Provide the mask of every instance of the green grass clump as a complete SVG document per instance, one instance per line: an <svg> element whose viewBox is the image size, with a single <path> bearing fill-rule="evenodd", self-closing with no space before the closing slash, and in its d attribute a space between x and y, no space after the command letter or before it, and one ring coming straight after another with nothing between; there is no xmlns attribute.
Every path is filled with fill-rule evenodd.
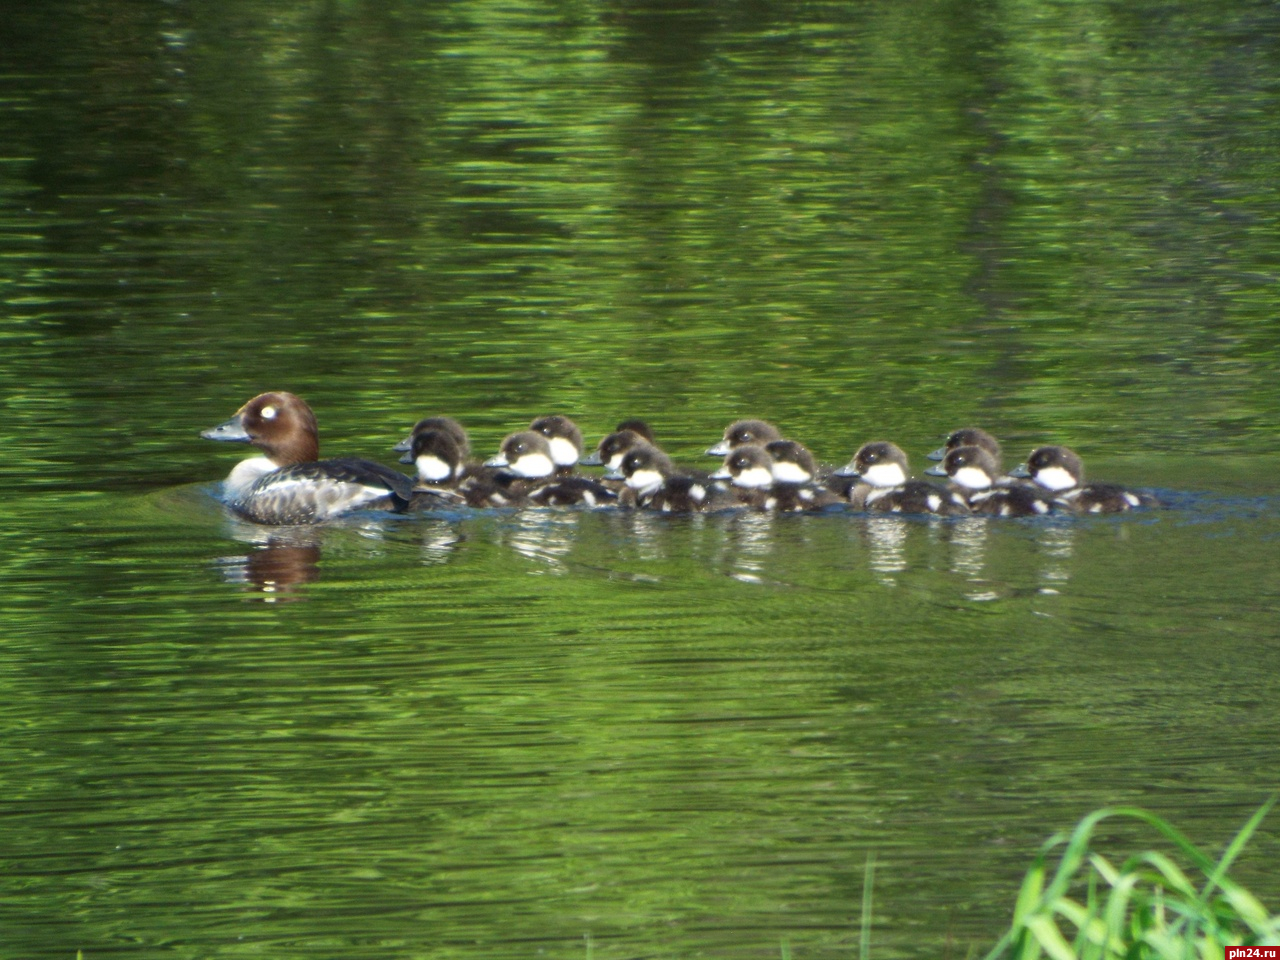
<svg viewBox="0 0 1280 960"><path fill-rule="evenodd" d="M1216 863L1163 819L1135 807L1104 808L1086 816L1070 835L1057 834L1045 844L1024 881L1015 906L1012 926L987 956L986 960L1034 960L1043 956L1063 960L1221 960L1227 945L1280 945L1280 916L1271 916L1254 896L1226 877L1228 869L1275 801L1274 797L1251 817ZM1170 841L1205 878L1195 882L1170 858L1156 851L1140 852L1118 867L1089 847L1098 823L1112 817L1132 818L1148 824ZM1046 864L1051 852L1065 844L1061 859L1050 880Z"/></svg>

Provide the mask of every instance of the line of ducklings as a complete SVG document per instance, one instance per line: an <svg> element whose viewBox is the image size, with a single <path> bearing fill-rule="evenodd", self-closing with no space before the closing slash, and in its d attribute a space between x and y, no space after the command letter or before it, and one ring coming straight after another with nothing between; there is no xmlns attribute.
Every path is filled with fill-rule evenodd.
<svg viewBox="0 0 1280 960"><path fill-rule="evenodd" d="M534 420L527 429L506 436L497 455L479 464L467 462L470 446L464 428L449 417L422 419L396 448L404 452L401 463L415 464L422 506L464 503L473 506L559 505L616 503L621 507L685 513L741 508L781 512L816 511L841 508L901 514L1035 516L1052 512L1113 513L1157 504L1152 497L1109 484L1085 483L1082 458L1064 446L1045 446L1034 449L1026 462L1007 475L1001 469L1001 448L994 436L976 427L957 430L928 458L940 462L925 473L950 478L946 488L910 477L906 452L889 441L862 444L848 464L832 471L822 472L810 450L763 420L741 420L730 425L706 454L723 458L720 468L712 473L678 469L643 420L627 420L601 439L595 451L584 457L581 431L572 420L555 414ZM600 481L574 474L578 465L607 467Z"/></svg>
<svg viewBox="0 0 1280 960"><path fill-rule="evenodd" d="M273 524L313 523L362 509L426 510L456 507L607 506L684 513L742 509L783 512L851 509L899 514L1033 516L1054 512L1109 513L1158 504L1153 498L1112 485L1085 482L1082 460L1065 446L1035 448L1025 464L1007 474L1002 471L1000 444L987 432L974 428L957 429L930 458L941 462L925 473L950 478L946 488L910 477L907 455L893 443L879 440L862 445L848 464L830 472L821 471L809 450L763 420L742 420L731 424L707 454L723 458L719 469L712 473L678 469L643 421L627 420L601 439L595 451L584 458L582 432L571 419L558 415L541 417L503 440L496 455L480 463L472 458L469 435L455 418L425 417L395 448L417 472L413 479L374 461L348 457L320 460L317 422L310 407L294 394L276 390L253 397L229 420L200 434L207 439L249 443L262 453L239 462L223 483L222 498L231 509L254 522ZM607 468L599 480L575 473L578 464Z"/></svg>

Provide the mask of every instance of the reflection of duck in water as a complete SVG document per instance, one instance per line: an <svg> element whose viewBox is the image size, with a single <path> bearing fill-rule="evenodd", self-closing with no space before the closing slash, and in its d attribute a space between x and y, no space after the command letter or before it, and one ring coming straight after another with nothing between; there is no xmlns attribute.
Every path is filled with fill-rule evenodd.
<svg viewBox="0 0 1280 960"><path fill-rule="evenodd" d="M286 596L295 592L298 586L316 581L319 576L320 547L318 543L303 544L269 540L265 546L247 556L244 567L246 581L253 584L263 593Z"/></svg>
<svg viewBox="0 0 1280 960"><path fill-rule="evenodd" d="M314 527L310 532L304 528L263 536L261 527L245 526L234 536L251 544L251 552L244 555L220 558L219 565L227 582L249 585L266 600L273 602L285 599L297 599L297 588L319 579L320 539Z"/></svg>
<svg viewBox="0 0 1280 960"><path fill-rule="evenodd" d="M1029 477L1042 489L1052 494L1054 504L1076 513L1107 513L1124 512L1140 507L1159 506L1159 502L1151 496L1130 491L1113 484L1085 483L1083 461L1074 451L1062 446L1042 446L1032 451L1025 465L1015 469L1012 475Z"/></svg>
<svg viewBox="0 0 1280 960"><path fill-rule="evenodd" d="M300 524L328 520L359 509L404 510L408 505L412 484L408 477L380 464L359 458L319 459L318 429L313 411L301 398L283 391L263 393L244 404L231 420L201 433L205 439L250 443L265 454L241 461L223 483L224 494L230 507L245 518L263 524Z"/></svg>

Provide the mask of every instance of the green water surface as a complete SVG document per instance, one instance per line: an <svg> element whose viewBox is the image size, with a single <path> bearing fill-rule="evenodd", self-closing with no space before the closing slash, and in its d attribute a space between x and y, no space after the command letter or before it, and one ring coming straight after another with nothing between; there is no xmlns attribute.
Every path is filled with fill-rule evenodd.
<svg viewBox="0 0 1280 960"><path fill-rule="evenodd" d="M0 751L0 957L522 958L771 957L856 957L865 862L875 855L872 958L964 957L995 942L1039 842L1104 803L1140 803L1217 850L1280 783L1280 438L1280 10L1264 1L541 2L0 0L7 36L0 79ZM1022 521L530 511L359 517L312 530L257 528L226 515L212 494L243 450L197 439L257 391L296 391L317 410L324 452L395 461L390 447L423 414L459 416L483 455L538 414L570 414L594 442L624 417L646 417L675 458L694 465L734 417L765 416L834 465L868 439L896 440L917 466L949 430L975 422L1001 436L1011 463L1042 441L1073 445L1098 477L1157 491L1169 508L1130 516ZM1280 901L1277 830L1267 823L1239 863L1237 875L1275 911ZM1113 826L1117 855L1155 841Z"/></svg>

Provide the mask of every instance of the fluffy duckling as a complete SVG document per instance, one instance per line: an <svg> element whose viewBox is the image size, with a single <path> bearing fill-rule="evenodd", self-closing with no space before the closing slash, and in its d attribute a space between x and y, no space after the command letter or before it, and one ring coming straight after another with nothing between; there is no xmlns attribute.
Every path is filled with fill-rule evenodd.
<svg viewBox="0 0 1280 960"><path fill-rule="evenodd" d="M1013 475L1030 477L1039 487L1053 495L1055 503L1075 513L1108 513L1123 512L1139 507L1160 505L1155 498L1130 491L1114 484L1084 483L1084 462L1073 450L1062 446L1042 446L1032 451L1026 463L1013 471Z"/></svg>
<svg viewBox="0 0 1280 960"><path fill-rule="evenodd" d="M729 425L724 432L723 439L706 451L706 455L723 457L736 447L751 444L766 444L773 441L784 439L780 431L773 425L765 421L754 419L738 420Z"/></svg>
<svg viewBox="0 0 1280 960"><path fill-rule="evenodd" d="M927 455L927 459L934 461L942 461L950 450L963 446L976 446L987 451L995 461L999 472L1002 459L1002 450L999 441L989 432L977 427L968 427L955 430L947 436L942 446Z"/></svg>
<svg viewBox="0 0 1280 960"><path fill-rule="evenodd" d="M968 512L965 504L929 483L910 479L906 454L900 447L888 441L872 441L861 446L848 465L835 471L838 476L856 478L858 482L849 490L847 497L855 508L879 512L954 515Z"/></svg>
<svg viewBox="0 0 1280 960"><path fill-rule="evenodd" d="M581 457L583 449L583 439L581 431L574 421L562 415L550 415L535 419L530 425L529 430L542 434L548 441L551 453L557 472L562 475L572 473Z"/></svg>
<svg viewBox="0 0 1280 960"><path fill-rule="evenodd" d="M1052 508L1050 500L1032 486L1023 484L1010 484L1002 485L999 464L989 450L976 446L961 446L950 450L939 467L930 468L927 472L931 475L944 475L950 478L952 491L955 498L964 502L972 513L1005 517L1034 516L1048 514Z"/></svg>
<svg viewBox="0 0 1280 960"><path fill-rule="evenodd" d="M523 482L512 487L530 504L540 506L564 506L582 504L589 506L603 505L616 501L617 494L598 482L585 477L556 476L558 469L549 439L543 434L529 430L511 434L503 440L498 454L485 461L485 466L502 468Z"/></svg>
<svg viewBox="0 0 1280 960"><path fill-rule="evenodd" d="M775 462L766 448L752 444L737 446L726 455L721 469L711 475L712 480L729 480L732 484L733 492L742 504L760 510L786 512L822 510L840 503L839 499L828 491L806 483L778 482L774 475Z"/></svg>
<svg viewBox="0 0 1280 960"><path fill-rule="evenodd" d="M610 471L617 472L626 453L642 445L654 445L651 438L647 438L638 432L628 428L613 431L603 437L594 452L582 459L581 464L588 466L606 466Z"/></svg>
<svg viewBox="0 0 1280 960"><path fill-rule="evenodd" d="M625 452L616 471L606 478L625 480L626 489L619 499L623 505L668 512L703 512L735 505L735 500L726 497L722 491L700 479L678 474L669 457L651 444L642 443Z"/></svg>
<svg viewBox="0 0 1280 960"><path fill-rule="evenodd" d="M415 486L411 508L417 510L443 508L462 505L479 508L516 507L525 502L512 474L503 474L494 469L466 462L454 436L445 430L427 429L414 433L411 450L402 455L400 463L415 464L418 482Z"/></svg>
<svg viewBox="0 0 1280 960"><path fill-rule="evenodd" d="M412 450L413 439L416 434L429 430L443 431L453 439L464 461L471 456L471 445L467 432L460 422L449 416L434 416L420 419L405 438L395 444L392 450L402 453Z"/></svg>

